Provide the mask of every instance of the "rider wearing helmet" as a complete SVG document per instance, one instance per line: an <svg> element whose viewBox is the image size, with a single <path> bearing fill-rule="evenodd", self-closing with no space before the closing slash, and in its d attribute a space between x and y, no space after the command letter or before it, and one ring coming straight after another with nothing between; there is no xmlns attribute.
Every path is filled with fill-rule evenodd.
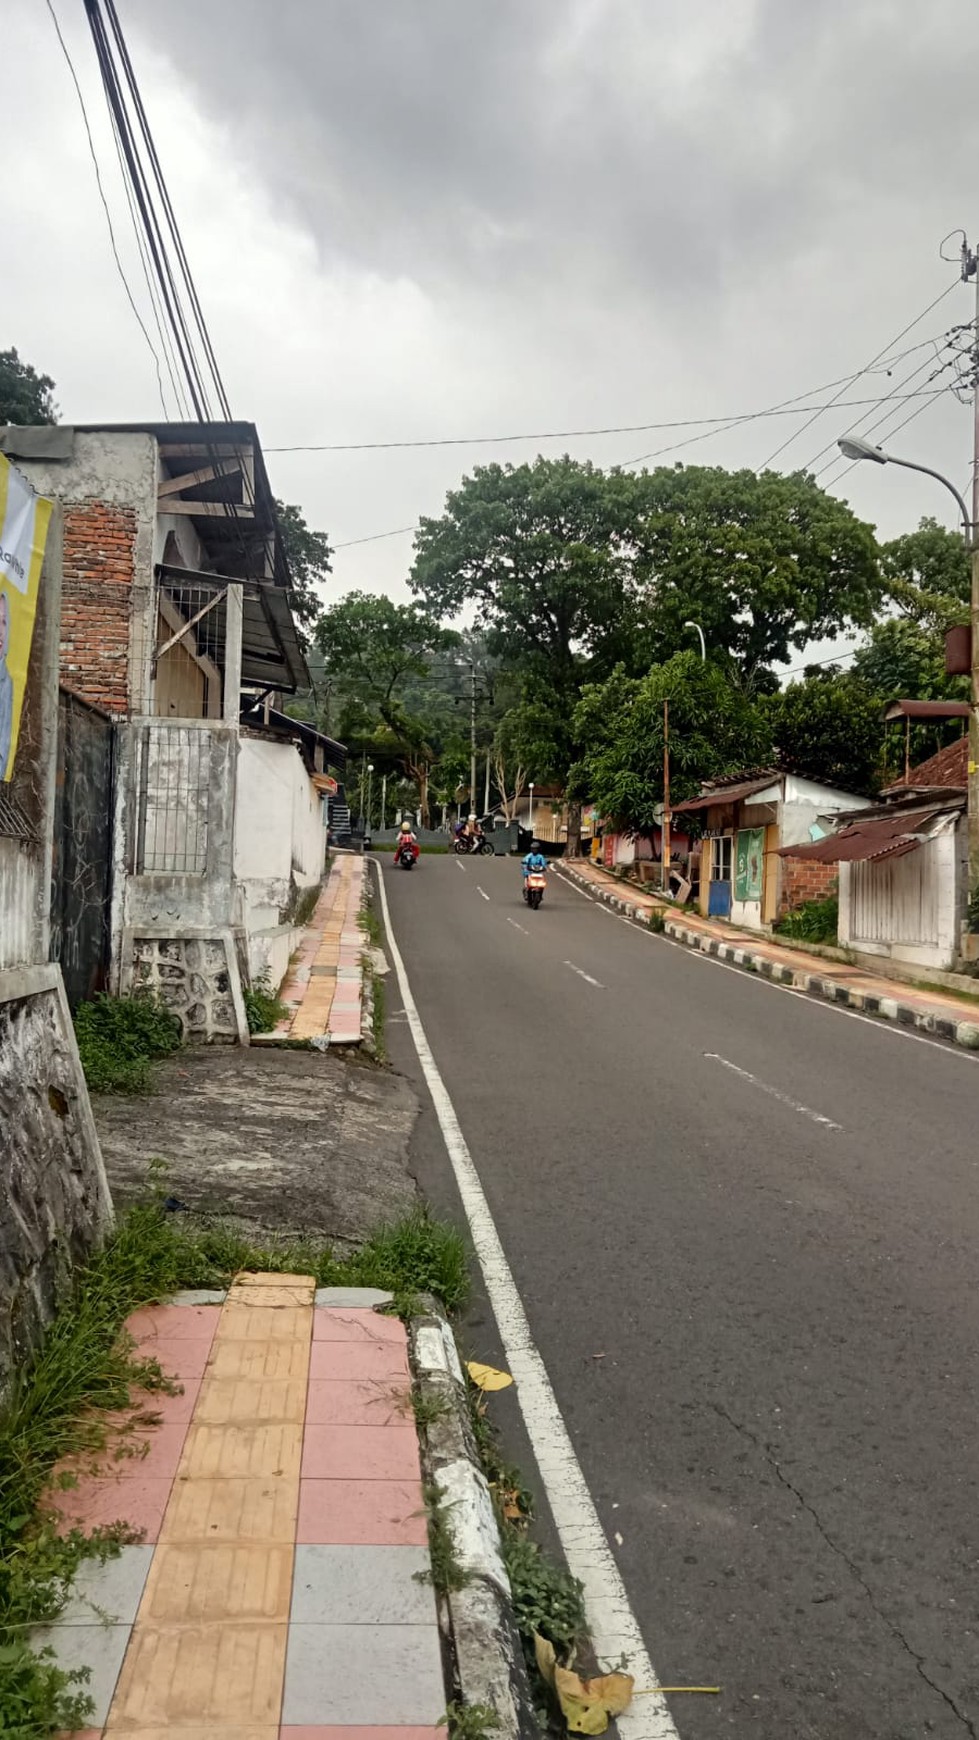
<svg viewBox="0 0 979 1740"><path fill-rule="evenodd" d="M400 856L402 849L407 846L413 847L417 846L417 842L410 819L403 819L400 826L395 854L396 861Z"/></svg>
<svg viewBox="0 0 979 1740"><path fill-rule="evenodd" d="M526 854L522 862L522 869L524 881L530 873L541 873L547 870L547 860L541 849L540 842L533 840L528 854Z"/></svg>

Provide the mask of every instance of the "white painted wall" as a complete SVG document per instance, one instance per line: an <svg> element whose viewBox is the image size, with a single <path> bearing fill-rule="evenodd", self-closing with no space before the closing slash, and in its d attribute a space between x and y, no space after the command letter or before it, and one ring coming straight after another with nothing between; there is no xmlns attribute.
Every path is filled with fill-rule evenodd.
<svg viewBox="0 0 979 1740"><path fill-rule="evenodd" d="M280 924L280 913L288 902L294 883L302 888L320 884L325 870L326 836L324 803L313 787L296 746L242 734L238 745L234 862L240 920L247 933L250 971L253 978L267 973L274 986L281 982L302 933L294 927Z"/></svg>
<svg viewBox="0 0 979 1740"><path fill-rule="evenodd" d="M839 936L841 945L865 954L886 956L906 963L945 970L953 968L958 950L961 901L963 885L964 824L960 823L912 852L887 861L840 864L840 917Z"/></svg>
<svg viewBox="0 0 979 1740"><path fill-rule="evenodd" d="M810 828L819 816L828 812L856 810L866 808L868 800L845 791L801 778L789 773L785 776L784 795L780 810L780 845L785 846L810 843Z"/></svg>

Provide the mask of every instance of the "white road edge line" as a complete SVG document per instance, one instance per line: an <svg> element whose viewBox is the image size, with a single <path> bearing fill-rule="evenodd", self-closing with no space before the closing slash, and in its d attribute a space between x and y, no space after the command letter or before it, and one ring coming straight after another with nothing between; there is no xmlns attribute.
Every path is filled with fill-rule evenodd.
<svg viewBox="0 0 979 1740"><path fill-rule="evenodd" d="M569 960L565 960L563 964L567 966L576 974L591 985L597 988L606 988L599 981Z"/></svg>
<svg viewBox="0 0 979 1740"><path fill-rule="evenodd" d="M562 882L574 889L588 903L647 938L650 942L663 944L680 951L689 959L734 973L753 984L803 1001L811 1008L871 1025L877 1032L938 1049L945 1055L975 1066L979 1063L979 1054L926 1035L910 1031L906 1028L810 995L802 990L745 970L648 928L617 912L587 893L568 877L561 877Z"/></svg>
<svg viewBox="0 0 979 1740"><path fill-rule="evenodd" d="M490 897L481 886L477 885L477 892L484 900L489 901Z"/></svg>
<svg viewBox="0 0 979 1740"><path fill-rule="evenodd" d="M828 1117L793 1099L772 1085L765 1082L747 1070L741 1067L719 1054L704 1053L705 1060L716 1061L729 1070L746 1080L766 1094L801 1115L820 1125L836 1131L842 1131L843 1126Z"/></svg>
<svg viewBox="0 0 979 1740"><path fill-rule="evenodd" d="M529 935L529 932L517 921L511 917L507 917L507 922L519 931L523 935Z"/></svg>
<svg viewBox="0 0 979 1740"><path fill-rule="evenodd" d="M474 1163L423 1028L393 932L383 878L377 877L389 950L419 1060L432 1100L469 1224L470 1232L516 1388L518 1400L570 1572L583 1584L589 1630L597 1658L611 1668L624 1664L635 1677L637 1692L653 1691L658 1683L618 1567L603 1530L540 1353L536 1348L522 1303ZM616 1720L621 1740L680 1740L676 1728L662 1696L643 1696Z"/></svg>

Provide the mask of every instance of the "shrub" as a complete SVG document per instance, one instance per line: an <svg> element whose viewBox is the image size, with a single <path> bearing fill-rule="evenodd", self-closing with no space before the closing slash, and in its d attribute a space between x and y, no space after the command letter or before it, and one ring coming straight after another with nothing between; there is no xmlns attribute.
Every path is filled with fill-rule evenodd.
<svg viewBox="0 0 979 1740"><path fill-rule="evenodd" d="M284 1018L288 1012L287 1006L280 1000L267 972L256 979L253 984L245 988L243 993L248 1029L250 1033L267 1033L272 1031L278 1022Z"/></svg>
<svg viewBox="0 0 979 1740"><path fill-rule="evenodd" d="M151 1066L153 1062L174 1052L181 1044L180 1021L157 999L143 993L128 997L100 995L79 1007L74 1020L76 1036L85 1079L91 1092L139 1093L148 1091L151 1085Z"/></svg>
<svg viewBox="0 0 979 1740"><path fill-rule="evenodd" d="M820 900L811 900L804 902L784 916L775 926L776 932L796 939L818 944L836 944L838 937L838 921L839 915L838 898L835 894Z"/></svg>

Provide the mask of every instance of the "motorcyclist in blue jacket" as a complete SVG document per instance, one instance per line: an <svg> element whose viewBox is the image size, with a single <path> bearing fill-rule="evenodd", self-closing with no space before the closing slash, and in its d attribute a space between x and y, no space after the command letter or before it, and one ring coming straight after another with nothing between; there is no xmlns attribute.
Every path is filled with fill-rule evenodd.
<svg viewBox="0 0 979 1740"><path fill-rule="evenodd" d="M522 861L522 869L524 881L530 873L542 873L547 871L547 860L541 849L539 842L535 840L531 844L531 848Z"/></svg>

